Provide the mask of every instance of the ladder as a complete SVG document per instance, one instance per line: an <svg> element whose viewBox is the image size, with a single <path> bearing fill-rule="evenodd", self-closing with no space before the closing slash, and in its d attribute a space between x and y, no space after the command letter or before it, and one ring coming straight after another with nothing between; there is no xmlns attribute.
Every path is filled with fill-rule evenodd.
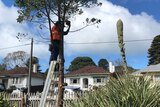
<svg viewBox="0 0 160 107"><path fill-rule="evenodd" d="M54 61L51 61L49 69L45 83L43 91L41 97L39 107L44 107L45 105L45 101L46 103L47 96L51 83L51 81L55 81L55 80L57 76L57 75L55 71L56 63L58 62Z"/></svg>

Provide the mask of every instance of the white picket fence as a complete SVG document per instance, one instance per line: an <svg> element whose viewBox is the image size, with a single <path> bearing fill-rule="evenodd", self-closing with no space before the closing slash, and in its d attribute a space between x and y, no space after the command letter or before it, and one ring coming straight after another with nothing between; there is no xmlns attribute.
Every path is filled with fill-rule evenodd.
<svg viewBox="0 0 160 107"><path fill-rule="evenodd" d="M7 93L1 93L2 97L3 95L3 100L7 100L9 102L10 106L11 107L28 107L27 105L29 104L29 107L37 107L39 106L41 95L41 93L33 93L28 95L26 94L14 95ZM85 92L71 93L72 92L68 93L70 92L64 94L64 96L63 107L69 107L73 101L78 101L79 98L85 94L86 94ZM51 94L49 95L48 95L46 100L45 107L55 107L56 103L56 101L57 95Z"/></svg>

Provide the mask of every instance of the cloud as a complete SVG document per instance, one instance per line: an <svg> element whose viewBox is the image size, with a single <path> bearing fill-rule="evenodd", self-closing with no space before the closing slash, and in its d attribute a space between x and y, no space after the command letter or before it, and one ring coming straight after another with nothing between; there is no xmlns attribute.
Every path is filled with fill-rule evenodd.
<svg viewBox="0 0 160 107"><path fill-rule="evenodd" d="M152 39L155 37L154 36L158 35L160 30L160 23L159 23L151 16L144 12L140 14L132 15L126 8L116 5L112 4L111 2L102 0L103 3L101 7L97 7L89 9L85 9L84 13L80 16L76 17L76 20L73 19L72 26L72 30L76 27L77 29L78 25L76 24L79 24L79 27L83 25L80 25L87 17L94 17L102 19L102 23L98 25L100 27L96 28L95 26L91 26L87 28L75 33L70 33L67 37L66 35L65 42L68 43L75 43L104 42L108 42L117 41L117 38L116 23L118 19L122 19L124 27L124 39L125 41L130 40L135 40ZM90 52L94 54L106 54L119 53L118 43L106 43L98 44L94 43L96 44L66 44L66 50L69 56L70 55L77 54L77 53ZM150 46L151 41L142 41L140 42L132 42L128 43L128 41L125 45L126 51L127 54L131 55L138 54L145 54Z"/></svg>
<svg viewBox="0 0 160 107"><path fill-rule="evenodd" d="M1 62L5 56L7 56L8 53L10 53L21 50L27 52L29 54L30 54L31 42L31 37L35 36L32 34L34 29L32 27L25 23L21 24L16 22L17 16L18 18L17 8L13 6L12 7L8 7L4 5L2 1L0 1L0 11L1 15L0 20L0 38L1 36L0 43L0 56ZM49 56L48 49L47 45L43 43L40 44L35 41L37 38L38 37L34 37L35 40L34 41L33 49L34 49L33 55L37 56L38 58L43 56L44 57L42 59L46 58L44 56ZM27 38L24 38L19 41L16 36L19 34L17 33L23 33L28 34Z"/></svg>

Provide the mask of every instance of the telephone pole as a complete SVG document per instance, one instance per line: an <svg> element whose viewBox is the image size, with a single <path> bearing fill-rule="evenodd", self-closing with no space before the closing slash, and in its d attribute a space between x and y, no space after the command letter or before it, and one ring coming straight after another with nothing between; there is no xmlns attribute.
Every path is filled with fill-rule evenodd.
<svg viewBox="0 0 160 107"><path fill-rule="evenodd" d="M31 83L31 77L32 67L32 63L33 49L33 37L31 40L31 44L30 57L29 67L28 78L28 93L30 93Z"/></svg>

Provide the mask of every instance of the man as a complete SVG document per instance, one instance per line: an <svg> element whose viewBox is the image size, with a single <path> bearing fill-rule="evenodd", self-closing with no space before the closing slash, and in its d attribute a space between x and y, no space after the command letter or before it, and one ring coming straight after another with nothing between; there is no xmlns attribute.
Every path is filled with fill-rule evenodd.
<svg viewBox="0 0 160 107"><path fill-rule="evenodd" d="M50 40L51 38L51 43L50 50L51 52L50 61L55 60L57 60L58 54L59 56L60 42L60 26L61 28L60 24L61 24L58 20L52 28L52 34ZM68 25L68 29L67 30L62 32L64 34L62 35L67 35L70 29L70 25L71 27L70 22L71 21L66 21L65 24Z"/></svg>

